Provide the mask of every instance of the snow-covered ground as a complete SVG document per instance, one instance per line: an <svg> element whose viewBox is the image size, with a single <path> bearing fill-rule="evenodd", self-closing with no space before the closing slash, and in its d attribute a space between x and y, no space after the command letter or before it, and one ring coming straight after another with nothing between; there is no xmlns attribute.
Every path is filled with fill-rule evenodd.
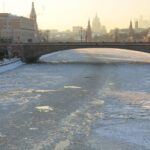
<svg viewBox="0 0 150 150"><path fill-rule="evenodd" d="M65 51L57 52L42 56L40 59L41 61L53 63L92 63L118 63L116 62L125 63L150 63L150 54L148 53L141 52L129 50L106 48L91 48L89 49L85 49L69 50Z"/></svg>
<svg viewBox="0 0 150 150"><path fill-rule="evenodd" d="M12 59L8 60L10 59L5 59L2 61L0 61L0 73L6 72L14 69L24 64L19 58L14 58Z"/></svg>

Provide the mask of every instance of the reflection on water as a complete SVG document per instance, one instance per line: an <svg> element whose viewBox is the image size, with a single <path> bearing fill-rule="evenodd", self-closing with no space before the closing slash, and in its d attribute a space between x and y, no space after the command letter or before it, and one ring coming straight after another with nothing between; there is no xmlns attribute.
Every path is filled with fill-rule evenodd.
<svg viewBox="0 0 150 150"><path fill-rule="evenodd" d="M131 53L130 56L130 64L127 64L129 52L123 51L124 52L119 51L111 53L105 49L100 52L94 49L91 51L87 50L81 50L57 53L52 55L46 56L43 59L49 62L57 61L57 64L49 64L43 63L27 65L5 74L0 74L0 149L13 149L17 148L22 149L41 150L39 149L70 150L84 149L93 150L97 150L98 148L110 150L123 149L130 149L137 150L137 148L141 148L143 150L150 148L149 124L150 122L150 67L148 63L150 56L147 54ZM136 138L137 135L143 138ZM116 63L111 63L114 59ZM132 58L135 60L131 63ZM65 59L67 63L63 63ZM126 63L119 63L123 61Z"/></svg>

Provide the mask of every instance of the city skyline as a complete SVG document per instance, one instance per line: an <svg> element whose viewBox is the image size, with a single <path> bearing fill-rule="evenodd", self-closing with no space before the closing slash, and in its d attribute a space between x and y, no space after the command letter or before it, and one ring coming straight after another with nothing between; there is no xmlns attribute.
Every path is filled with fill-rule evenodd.
<svg viewBox="0 0 150 150"><path fill-rule="evenodd" d="M132 18L133 22L135 18L137 18L141 15L145 16L149 21L150 12L148 7L150 3L149 0L142 0L144 1L136 0L125 0L127 1L121 0L108 0L103 1L97 0L75 0L60 0L62 1L54 0L56 1L50 0L34 0L35 4L35 8L37 13L37 19L39 26L40 29L55 29L62 30L71 29L74 25L86 26L88 18L92 20L96 13L97 13L100 19L101 23L105 25L108 30L109 30L116 27L124 28L129 26L129 22ZM31 9L31 4L32 0L13 0L9 1L3 0L1 3L1 12L6 12L22 16L29 17L29 13Z"/></svg>

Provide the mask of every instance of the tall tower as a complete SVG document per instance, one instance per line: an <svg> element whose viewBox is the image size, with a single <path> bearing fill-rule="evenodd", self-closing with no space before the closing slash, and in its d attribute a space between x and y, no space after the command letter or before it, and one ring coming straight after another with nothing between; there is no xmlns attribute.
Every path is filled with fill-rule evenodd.
<svg viewBox="0 0 150 150"><path fill-rule="evenodd" d="M37 21L37 17L34 5L34 2L32 2L32 6L30 14L30 19L32 19L34 23L34 30L37 31L38 29Z"/></svg>
<svg viewBox="0 0 150 150"><path fill-rule="evenodd" d="M102 26L101 25L100 20L97 14L96 15L93 20L92 25L92 31L98 33L102 32L101 31Z"/></svg>
<svg viewBox="0 0 150 150"><path fill-rule="evenodd" d="M129 37L134 36L134 31L132 23L132 21L130 21L129 30Z"/></svg>
<svg viewBox="0 0 150 150"><path fill-rule="evenodd" d="M130 21L129 30L128 34L129 42L133 42L134 40L134 31L132 23L132 21Z"/></svg>
<svg viewBox="0 0 150 150"><path fill-rule="evenodd" d="M92 31L91 27L90 20L88 20L88 25L86 31L86 39L85 37L86 41L87 42L92 42Z"/></svg>

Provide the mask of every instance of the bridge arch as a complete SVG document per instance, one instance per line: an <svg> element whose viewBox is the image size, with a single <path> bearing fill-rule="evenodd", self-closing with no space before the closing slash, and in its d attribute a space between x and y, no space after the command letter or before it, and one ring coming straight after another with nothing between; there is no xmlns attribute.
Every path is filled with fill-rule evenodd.
<svg viewBox="0 0 150 150"><path fill-rule="evenodd" d="M60 51L73 49L86 48L114 48L130 50L145 52L150 53L150 43L124 43L106 42L101 43L93 42L85 42L79 43L81 42L71 43L64 43L58 42L60 43L38 43L20 44L14 44L13 46L13 50L18 52L20 57L26 62L31 62L29 63L36 62L39 58L41 56L50 53Z"/></svg>

